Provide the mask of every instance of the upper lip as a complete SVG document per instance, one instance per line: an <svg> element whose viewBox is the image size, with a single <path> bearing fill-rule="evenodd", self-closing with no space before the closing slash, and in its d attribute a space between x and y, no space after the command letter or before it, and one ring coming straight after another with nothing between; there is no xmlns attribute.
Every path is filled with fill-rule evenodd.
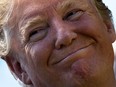
<svg viewBox="0 0 116 87"><path fill-rule="evenodd" d="M91 44L88 45L87 46L83 47L73 52L65 57L66 57L61 60L58 63L63 62L63 61L71 61L71 62L79 59L79 58L77 58L78 55L77 55L79 51L81 51L82 49L88 48ZM71 61L71 60L73 60ZM76 54L77 53L77 54ZM76 55L76 56L75 56ZM76 57L76 58L75 57Z"/></svg>
<svg viewBox="0 0 116 87"><path fill-rule="evenodd" d="M90 43L88 44L83 46L78 48L79 49L75 49L71 52L66 55L64 55L66 56L60 59L61 58L57 58L60 60L58 60L51 64L54 64L52 65L59 64L61 62L71 60L72 56L76 53L82 50L83 49L87 48L88 47L94 43ZM73 59L72 58L72 60L73 60Z"/></svg>

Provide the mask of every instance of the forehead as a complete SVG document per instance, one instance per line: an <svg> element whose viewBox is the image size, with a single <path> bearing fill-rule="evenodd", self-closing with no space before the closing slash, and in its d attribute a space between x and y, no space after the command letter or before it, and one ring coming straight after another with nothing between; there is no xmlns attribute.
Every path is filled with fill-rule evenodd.
<svg viewBox="0 0 116 87"><path fill-rule="evenodd" d="M61 3L66 3L75 2L79 2L77 4L81 2L87 3L87 2L91 0L14 0L15 4L25 5L32 4L30 5L36 4L41 7L45 7L51 5L56 4L54 5ZM44 5L45 6L43 6L43 5Z"/></svg>
<svg viewBox="0 0 116 87"><path fill-rule="evenodd" d="M82 7L82 6L86 7L86 5L92 0L15 0L15 5L16 7L14 8L19 7L17 8L22 8L21 11L22 9L26 12L27 11L32 11L30 10L37 9L38 11L42 11L48 8L54 7L55 9L61 7L63 7L67 5L74 4Z"/></svg>
<svg viewBox="0 0 116 87"><path fill-rule="evenodd" d="M22 19L26 18L27 19L31 17L29 16L34 16L39 14L43 12L46 13L46 9L49 13L51 12L52 14L51 9L53 10L53 9L58 12L59 11L61 11L63 13L62 9L63 10L67 10L67 8L72 7L76 6L75 7L77 8L78 6L78 9L82 9L83 7L83 10L91 7L91 6L90 2L94 0L14 0L15 4L14 2L14 9L13 13L16 17L17 15L17 18L21 19L20 17L24 18ZM18 16L17 14L18 12Z"/></svg>

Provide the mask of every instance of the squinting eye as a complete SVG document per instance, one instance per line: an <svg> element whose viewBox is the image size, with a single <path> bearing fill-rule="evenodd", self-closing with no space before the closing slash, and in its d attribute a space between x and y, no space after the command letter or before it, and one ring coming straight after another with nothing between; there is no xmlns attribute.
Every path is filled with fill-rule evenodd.
<svg viewBox="0 0 116 87"><path fill-rule="evenodd" d="M73 10L69 12L64 16L63 20L75 21L75 20L79 19L84 12L81 10Z"/></svg>
<svg viewBox="0 0 116 87"><path fill-rule="evenodd" d="M38 29L40 30L35 30L30 33L29 36L29 41L37 41L42 39L46 36L47 32L47 29Z"/></svg>

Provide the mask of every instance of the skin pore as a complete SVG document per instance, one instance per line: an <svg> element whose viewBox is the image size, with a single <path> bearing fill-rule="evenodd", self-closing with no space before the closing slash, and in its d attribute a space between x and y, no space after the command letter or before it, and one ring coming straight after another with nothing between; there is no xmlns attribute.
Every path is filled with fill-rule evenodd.
<svg viewBox="0 0 116 87"><path fill-rule="evenodd" d="M115 40L115 35L113 27L110 20L107 24L104 20L103 20L95 5L94 0L19 0L21 1L16 0L13 10L13 15L10 19L9 26L14 25L12 29L12 37L10 53L6 56L6 60L11 69L21 81L28 85L32 87L116 87L115 82L113 70L113 53L112 44Z"/></svg>

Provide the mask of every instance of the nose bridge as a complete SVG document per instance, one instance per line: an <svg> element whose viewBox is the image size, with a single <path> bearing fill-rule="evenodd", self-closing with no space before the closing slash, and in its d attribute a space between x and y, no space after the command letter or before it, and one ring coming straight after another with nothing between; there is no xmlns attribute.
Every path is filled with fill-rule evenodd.
<svg viewBox="0 0 116 87"><path fill-rule="evenodd" d="M54 27L57 33L56 34L56 39L55 46L58 50L59 49L66 46L70 45L73 41L75 38L76 40L77 35L72 28L71 25L67 24L65 21L61 20L60 21L58 20L54 22Z"/></svg>

